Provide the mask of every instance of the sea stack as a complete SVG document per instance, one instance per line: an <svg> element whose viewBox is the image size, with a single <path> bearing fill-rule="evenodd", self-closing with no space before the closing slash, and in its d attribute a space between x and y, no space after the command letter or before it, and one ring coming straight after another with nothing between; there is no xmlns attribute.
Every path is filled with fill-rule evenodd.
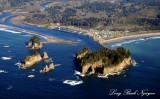
<svg viewBox="0 0 160 99"><path fill-rule="evenodd" d="M44 52L43 55L43 59L48 59L49 58L47 52Z"/></svg>
<svg viewBox="0 0 160 99"><path fill-rule="evenodd" d="M43 73L45 73L49 72L49 69L47 65L46 65L43 70Z"/></svg>
<svg viewBox="0 0 160 99"><path fill-rule="evenodd" d="M35 54L30 56L28 56L26 57L24 62L20 62L20 66L23 70L24 69L33 65L36 63L41 61L42 59L41 55L38 53Z"/></svg>
<svg viewBox="0 0 160 99"><path fill-rule="evenodd" d="M29 42L27 43L27 47L33 50L37 49L41 49L42 48L44 44L41 42L40 43L40 39L36 36L32 36L34 37L30 38Z"/></svg>
<svg viewBox="0 0 160 99"><path fill-rule="evenodd" d="M47 63L53 60L52 59L51 57L50 59L48 55L47 52L44 52L43 55L43 59L45 63Z"/></svg>
<svg viewBox="0 0 160 99"><path fill-rule="evenodd" d="M52 70L54 69L54 64L52 62L49 66L49 69Z"/></svg>
<svg viewBox="0 0 160 99"><path fill-rule="evenodd" d="M80 72L84 75L89 73L90 74L97 73L103 75L109 74L112 73L116 73L121 71L129 66L133 65L134 62L132 58L131 59L131 54L129 50L127 50L122 47L120 47L116 49L111 49L103 47L99 49L97 50L99 51L90 52L88 48L84 47L86 48L84 48L80 51L77 54L75 58L77 59L75 59L79 64L80 66L82 71Z"/></svg>

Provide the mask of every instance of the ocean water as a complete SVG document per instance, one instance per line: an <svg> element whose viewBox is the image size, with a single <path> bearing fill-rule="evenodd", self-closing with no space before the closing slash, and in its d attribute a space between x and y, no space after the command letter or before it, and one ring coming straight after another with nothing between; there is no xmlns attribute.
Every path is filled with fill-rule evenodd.
<svg viewBox="0 0 160 99"><path fill-rule="evenodd" d="M113 48L113 49L117 47L122 46L130 50L132 54L132 58L136 60L137 64L126 69L121 73L114 75L106 75L105 77L101 77L95 74L93 75L82 77L80 73L78 66L74 61L74 57L76 52L83 48L83 46L89 46L92 50L96 50L101 46L90 38L82 35L71 34L73 33L46 29L33 26L21 26L10 23L10 19L13 17L8 17L4 23L0 22L1 23L12 26L46 34L57 37L65 39L80 42L76 45L59 44L55 43L45 45L39 52L42 54L45 51L47 51L49 56L53 59L53 63L57 65L54 70L46 74L43 74L40 72L46 64L42 62L39 63L30 68L23 70L19 68L17 62L24 60L25 56L33 54L34 52L25 47L25 43L29 40L32 35L29 35L20 31L10 30L12 31L6 31L0 30L0 99L38 99L53 99L89 99L87 98L96 99L113 99L117 98L124 99L137 99L141 98L148 99L159 99L160 95L160 66L159 62L160 58L160 43L160 37L153 37L124 40L119 42L110 44L106 44L106 47ZM124 95L123 92L128 89L133 92L137 91L138 94L134 95ZM144 95L143 97L141 93L143 90L150 93L155 93L155 95L148 96ZM116 95L111 95L110 91L117 90L117 93L121 93L120 97ZM9 15L11 13L4 13L0 18L2 18ZM44 40L43 38L40 39Z"/></svg>
<svg viewBox="0 0 160 99"><path fill-rule="evenodd" d="M41 62L30 68L23 70L18 67L16 63L21 60L24 60L25 56L30 55L34 53L25 47L25 42L27 42L31 36L25 33L13 33L5 31L0 31L0 90L1 88L0 95L0 99L10 99L11 97L14 99L20 98L21 99L33 99L37 98L42 99L49 99L53 98L58 99L65 99L63 98L75 99L73 98L79 99L83 98L86 99L90 98L95 99L104 98L117 98L117 95L109 95L111 89L116 89L120 92L122 92L126 89L138 90L140 92L141 90L148 89L148 92L157 93L153 96L143 96L142 98L154 98L159 95L160 91L160 66L159 62L160 58L160 43L159 45L160 39L157 37L142 38L145 40L134 39L137 41L131 42L131 40L123 41L117 43L111 44L107 44L106 46L111 48L115 48L119 46L122 46L128 49L132 52L132 58L136 59L137 64L125 70L121 73L117 75L112 75L101 78L96 75L81 77L78 71L77 65L74 61L74 57L75 53L86 45L90 46L94 51L100 46L97 44L93 44L95 43L93 40L83 36L78 36L70 34L69 35L73 36L75 40L79 41L79 44L75 45L57 44L56 43L52 44L47 44L38 52L43 53L43 51L47 51L49 56L53 59L53 64L59 64L59 66L56 66L54 70L46 74L39 73L41 69L42 70L46 63ZM134 96L126 95L122 95L118 98L127 98L125 99L131 98L135 99L136 98L141 98L140 95ZM60 33L62 32L56 31L51 31L54 33ZM127 41L129 43L123 43Z"/></svg>

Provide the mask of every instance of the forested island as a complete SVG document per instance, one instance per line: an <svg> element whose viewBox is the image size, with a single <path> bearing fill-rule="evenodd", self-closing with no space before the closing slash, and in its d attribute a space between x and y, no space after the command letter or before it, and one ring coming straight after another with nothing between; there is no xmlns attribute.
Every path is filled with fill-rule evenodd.
<svg viewBox="0 0 160 99"><path fill-rule="evenodd" d="M122 47L120 47L116 49L111 49L103 47L98 49L97 51L91 51L88 47L84 47L81 51L78 52L75 59L79 64L82 70L81 71L82 74L84 75L88 73L94 73L96 72L103 75L111 73L115 73L120 71L127 67L128 66L132 65L134 62L135 61L131 58L131 54L129 50L125 49Z"/></svg>

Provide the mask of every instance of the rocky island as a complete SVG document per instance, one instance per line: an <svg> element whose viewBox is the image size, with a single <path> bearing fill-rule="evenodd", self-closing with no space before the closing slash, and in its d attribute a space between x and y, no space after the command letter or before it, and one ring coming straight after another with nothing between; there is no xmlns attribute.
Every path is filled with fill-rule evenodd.
<svg viewBox="0 0 160 99"><path fill-rule="evenodd" d="M122 47L120 47L116 49L111 49L103 47L99 49L98 50L98 51L91 52L91 51L88 47L84 47L81 51L78 52L75 58L75 59L79 64L81 68L81 73L84 75L89 73L90 74L95 73L95 72L99 74L104 75L111 73L115 73L119 72L128 66L132 65L134 61L131 57L130 51L125 49Z"/></svg>
<svg viewBox="0 0 160 99"><path fill-rule="evenodd" d="M44 43L40 42L40 40L37 36L33 36L29 41L27 44L27 47L33 50L37 49L41 49L43 47Z"/></svg>
<svg viewBox="0 0 160 99"><path fill-rule="evenodd" d="M52 59L53 58L49 58L47 52L45 52L43 53L43 57L39 54L41 53L36 52L36 53L30 56L26 56L24 62L19 62L20 64L20 68L25 69L28 67L30 67L39 62L43 60L46 64L47 63L51 61ZM48 69L51 69L49 70L54 69L54 64L52 64L54 63L50 64ZM46 68L45 71L47 70ZM48 66L47 65L47 67L48 67Z"/></svg>
<svg viewBox="0 0 160 99"><path fill-rule="evenodd" d="M35 54L30 56L28 56L26 57L24 62L20 62L20 67L23 69L27 69L25 68L30 67L36 63L41 61L42 59L41 55L38 53Z"/></svg>

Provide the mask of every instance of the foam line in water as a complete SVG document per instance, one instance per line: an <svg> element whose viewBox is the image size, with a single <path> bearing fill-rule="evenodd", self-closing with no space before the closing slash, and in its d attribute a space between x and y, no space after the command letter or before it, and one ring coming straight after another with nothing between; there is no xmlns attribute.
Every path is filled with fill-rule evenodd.
<svg viewBox="0 0 160 99"><path fill-rule="evenodd" d="M9 46L2 46L6 48L11 47Z"/></svg>
<svg viewBox="0 0 160 99"><path fill-rule="evenodd" d="M143 41L153 39L160 39L159 35L158 37L148 37L144 39L145 38L134 39L132 40L128 40L123 42L117 43L111 46L111 47L115 47L122 46L122 45L134 42L139 43L136 41Z"/></svg>
<svg viewBox="0 0 160 99"><path fill-rule="evenodd" d="M0 70L0 73L8 73L8 72L4 70Z"/></svg>
<svg viewBox="0 0 160 99"><path fill-rule="evenodd" d="M10 30L4 28L0 28L1 32L2 31L8 32L16 34L20 34L21 32Z"/></svg>
<svg viewBox="0 0 160 99"><path fill-rule="evenodd" d="M36 75L28 75L28 78L32 78Z"/></svg>
<svg viewBox="0 0 160 99"><path fill-rule="evenodd" d="M75 70L75 71L74 75L78 75L84 77L86 75L81 74L81 72Z"/></svg>
<svg viewBox="0 0 160 99"><path fill-rule="evenodd" d="M137 39L129 40L123 42L117 43L111 46L112 47L116 47L126 44L139 41L145 41L145 39L141 38Z"/></svg>
<svg viewBox="0 0 160 99"><path fill-rule="evenodd" d="M115 73L109 73L105 75L98 75L99 78L108 78L111 74L111 76L116 75L120 75L123 71Z"/></svg>
<svg viewBox="0 0 160 99"><path fill-rule="evenodd" d="M155 39L160 39L160 37L148 37L150 38L146 38L146 40Z"/></svg>
<svg viewBox="0 0 160 99"><path fill-rule="evenodd" d="M1 57L1 60L11 60L13 58L9 57Z"/></svg>
<svg viewBox="0 0 160 99"><path fill-rule="evenodd" d="M78 81L74 80L66 80L62 82L65 84L67 84L71 86L75 86L83 83L83 81L82 80Z"/></svg>

